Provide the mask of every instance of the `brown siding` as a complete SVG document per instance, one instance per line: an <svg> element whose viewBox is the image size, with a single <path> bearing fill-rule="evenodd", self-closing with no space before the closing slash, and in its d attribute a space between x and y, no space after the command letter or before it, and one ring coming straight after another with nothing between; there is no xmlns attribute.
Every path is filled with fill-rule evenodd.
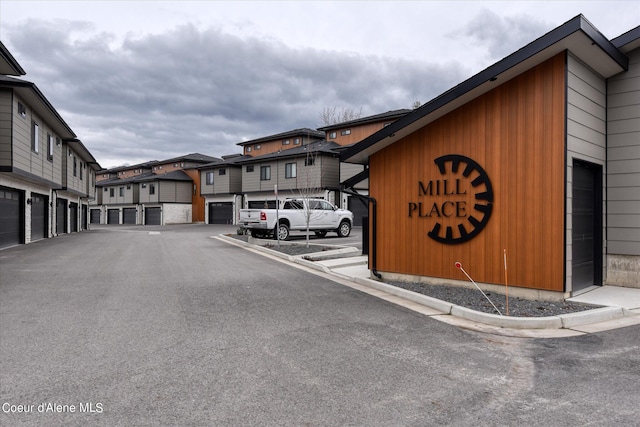
<svg viewBox="0 0 640 427"><path fill-rule="evenodd" d="M459 260L476 282L504 284L503 248L507 250L509 285L559 291L564 291L564 237L565 145L564 140L565 106L565 55L561 54L504 84L370 157L371 193L378 201L378 271L466 280L462 273L454 267ZM438 243L427 236L437 219L408 217L408 202L422 202L429 206L451 199L443 196L418 196L418 181L461 178L462 167L457 175L442 176L434 162L436 158L449 154L463 155L477 161L489 175L494 191L493 213L487 225L479 235L467 242L454 245ZM467 196L451 196L465 202L470 214L474 205L473 190L467 180L461 179L461 192L467 190ZM452 218L439 218L444 227L456 224Z"/></svg>
<svg viewBox="0 0 640 427"><path fill-rule="evenodd" d="M344 146L358 142L362 140L383 128L385 124L395 121L396 119L376 123L358 124L326 132L328 140ZM350 135L342 135L342 131L350 131ZM336 138L330 138L330 134L334 132L336 133Z"/></svg>

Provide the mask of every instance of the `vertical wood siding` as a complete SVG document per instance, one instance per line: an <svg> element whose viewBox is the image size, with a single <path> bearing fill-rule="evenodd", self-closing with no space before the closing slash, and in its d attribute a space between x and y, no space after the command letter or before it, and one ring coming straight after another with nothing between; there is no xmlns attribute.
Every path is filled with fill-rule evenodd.
<svg viewBox="0 0 640 427"><path fill-rule="evenodd" d="M564 286L564 188L565 146L564 142L565 94L565 54L560 54L553 58L439 119L371 157L371 195L378 200L378 229L377 266L379 270L406 274L467 280L454 265L459 260L477 282L504 284L503 248L508 252L509 285L540 289L562 291ZM408 202L444 203L445 196L419 197L418 182L443 178L434 162L436 158L449 154L459 154L475 160L488 174L494 191L493 213L487 225L479 235L467 242L454 245L440 244L426 235L437 221L433 218L408 217ZM457 198L466 202L470 212L475 201L471 194ZM462 178L462 169L457 174L449 173L448 179ZM451 219L440 218L444 226L455 224ZM468 193L474 193L467 181L461 179Z"/></svg>
<svg viewBox="0 0 640 427"><path fill-rule="evenodd" d="M607 170L608 174L608 201L607 205L608 241L608 253L619 255L640 255L640 48L629 53L629 70L608 80L608 102L607 106L608 124Z"/></svg>

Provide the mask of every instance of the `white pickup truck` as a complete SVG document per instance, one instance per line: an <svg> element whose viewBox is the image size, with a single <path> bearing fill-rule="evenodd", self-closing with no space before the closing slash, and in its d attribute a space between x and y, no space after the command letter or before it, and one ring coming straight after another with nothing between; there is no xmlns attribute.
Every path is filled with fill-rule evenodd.
<svg viewBox="0 0 640 427"><path fill-rule="evenodd" d="M279 240L288 240L291 230L307 231L307 218L309 219L308 229L320 237L324 237L329 231L334 231L341 237L349 236L353 222L353 215L351 211L338 208L325 200L319 199L285 199L282 209L240 209L239 226L249 230L253 236L260 237L275 236L277 219L279 223L277 229Z"/></svg>

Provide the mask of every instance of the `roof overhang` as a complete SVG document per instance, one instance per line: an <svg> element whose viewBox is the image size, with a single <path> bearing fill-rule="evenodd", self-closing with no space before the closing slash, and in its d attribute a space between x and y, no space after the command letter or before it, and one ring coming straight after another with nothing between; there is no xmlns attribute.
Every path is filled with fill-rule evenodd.
<svg viewBox="0 0 640 427"><path fill-rule="evenodd" d="M1 41L0 43L0 74L6 75L17 76L21 76L27 74L17 61L11 54Z"/></svg>
<svg viewBox="0 0 640 427"><path fill-rule="evenodd" d="M513 78L564 51L568 51L606 79L628 69L628 58L621 52L588 21L581 14L493 65L430 101L414 111L344 151L339 158L344 162L367 164L370 156L432 122Z"/></svg>
<svg viewBox="0 0 640 427"><path fill-rule="evenodd" d="M34 83L18 79L7 77L0 78L0 88L5 87L11 88L21 98L25 100L23 101L63 139L71 139L76 138L76 135L52 105L37 87Z"/></svg>

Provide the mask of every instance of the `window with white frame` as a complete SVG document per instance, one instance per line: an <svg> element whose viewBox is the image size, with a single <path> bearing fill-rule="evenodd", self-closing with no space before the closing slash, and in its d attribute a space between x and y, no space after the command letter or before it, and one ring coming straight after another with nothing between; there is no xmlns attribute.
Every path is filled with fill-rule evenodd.
<svg viewBox="0 0 640 427"><path fill-rule="evenodd" d="M53 161L54 142L54 138L52 135L48 134L47 133L48 145L48 149L47 158L49 161Z"/></svg>
<svg viewBox="0 0 640 427"><path fill-rule="evenodd" d="M39 124L34 121L32 121L32 151L36 153L39 153Z"/></svg>
<svg viewBox="0 0 640 427"><path fill-rule="evenodd" d="M288 179L292 178L296 178L297 174L296 165L296 163L286 163L285 166L285 178Z"/></svg>

